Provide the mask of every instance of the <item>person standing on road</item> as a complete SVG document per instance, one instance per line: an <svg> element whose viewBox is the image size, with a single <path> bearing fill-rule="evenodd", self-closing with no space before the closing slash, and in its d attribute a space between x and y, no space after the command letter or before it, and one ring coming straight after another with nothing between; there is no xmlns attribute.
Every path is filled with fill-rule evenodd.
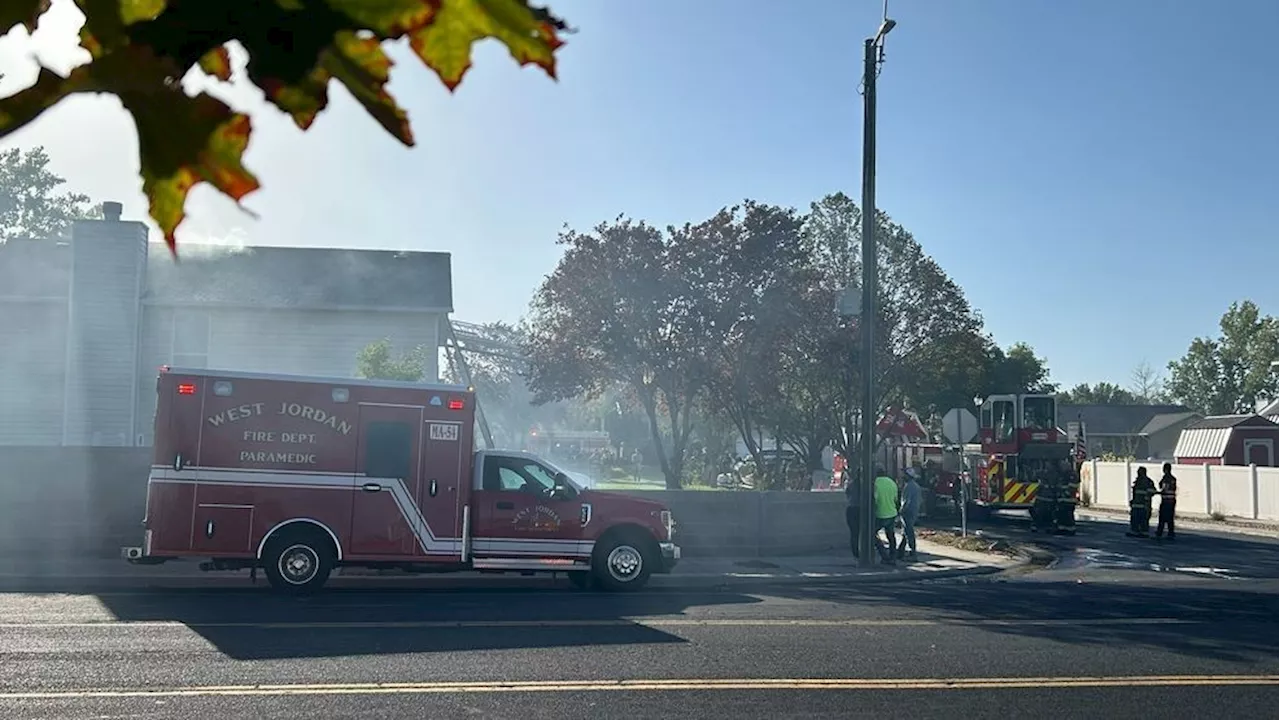
<svg viewBox="0 0 1280 720"><path fill-rule="evenodd" d="M1166 462L1163 466L1163 474L1159 484L1159 489L1161 500L1156 535L1156 539L1162 539L1167 525L1168 536L1171 541L1176 539L1174 518L1176 507L1177 481L1171 472L1171 464Z"/></svg>
<svg viewBox="0 0 1280 720"><path fill-rule="evenodd" d="M1147 474L1147 470L1144 466L1138 468L1136 477L1133 484L1130 505L1130 530L1127 534L1133 537L1148 537L1150 529L1150 522L1153 496L1158 492L1155 484Z"/></svg>
<svg viewBox="0 0 1280 720"><path fill-rule="evenodd" d="M851 469L845 469L844 474L845 493L847 502L846 511L846 522L849 530L851 548L854 558L859 558L859 536L860 522L863 505L860 491L860 484Z"/></svg>
<svg viewBox="0 0 1280 720"><path fill-rule="evenodd" d="M917 547L914 526L918 518L922 500L922 490L917 480L918 471L914 468L909 468L906 472L906 481L902 489L902 503L901 514L903 525L903 538L897 549L899 559L904 557L904 551L909 548L909 559L914 562L917 558Z"/></svg>
<svg viewBox="0 0 1280 720"><path fill-rule="evenodd" d="M881 546L877 531L876 542L883 561L887 564L895 564L894 557L895 541L894 526L898 517L899 495L897 483L887 475L883 467L878 467L876 473L873 489L878 530L883 530L888 544Z"/></svg>

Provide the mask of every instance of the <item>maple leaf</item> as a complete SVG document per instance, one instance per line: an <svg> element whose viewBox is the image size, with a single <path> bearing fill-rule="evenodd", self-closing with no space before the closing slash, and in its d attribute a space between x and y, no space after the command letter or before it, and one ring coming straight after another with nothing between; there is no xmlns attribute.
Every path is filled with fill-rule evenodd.
<svg viewBox="0 0 1280 720"><path fill-rule="evenodd" d="M410 34L410 43L413 50L440 78L451 91L455 89L471 65L471 48L474 43L485 38L496 38L508 47L513 57L521 64L535 64L542 67L553 80L556 76L554 52L564 44L557 36L556 31L566 29L563 23L542 9L531 7L521 0L440 0L440 10L430 24Z"/></svg>
<svg viewBox="0 0 1280 720"><path fill-rule="evenodd" d="M49 7L50 0L0 0L0 36L21 23L30 34L35 31L38 19Z"/></svg>
<svg viewBox="0 0 1280 720"><path fill-rule="evenodd" d="M211 50L199 59L199 66L204 72L225 82L231 80L232 70L229 52L225 46L220 46Z"/></svg>
<svg viewBox="0 0 1280 720"><path fill-rule="evenodd" d="M328 103L328 81L339 80L381 126L408 146L414 142L407 116L386 90L392 62L382 49L382 41L408 36L415 52L453 90L470 66L471 47L478 39L497 38L521 64L537 64L555 78L555 52L562 44L556 32L568 30L564 22L525 0L261 0L256 2L151 0L75 0L85 17L79 40L92 59L64 77L42 67L34 85L0 100L0 139L22 127L70 94L86 92L115 94L133 117L138 132L141 174L151 213L176 257L175 231L183 220L186 199L192 186L205 181L237 201L260 186L242 162L251 129L250 119L207 94L189 96L181 90L181 80L193 66L225 82L232 76L227 43L237 41L250 57L245 72L275 106L288 114L305 131ZM0 21L6 29L20 23L32 30L49 6L48 0L0 0Z"/></svg>
<svg viewBox="0 0 1280 720"><path fill-rule="evenodd" d="M334 39L333 45L322 52L316 66L296 83L265 79L260 84L271 102L290 115L300 129L307 130L319 112L328 105L328 81L335 78L344 85L358 102L389 132L406 145L413 146L413 138L407 115L385 89L392 62L382 49L380 41L374 38L362 38L351 32L340 32Z"/></svg>

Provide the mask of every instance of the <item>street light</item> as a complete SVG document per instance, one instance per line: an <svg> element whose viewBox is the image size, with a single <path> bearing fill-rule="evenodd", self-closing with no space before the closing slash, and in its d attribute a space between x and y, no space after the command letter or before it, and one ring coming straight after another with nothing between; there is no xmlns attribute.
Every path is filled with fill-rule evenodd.
<svg viewBox="0 0 1280 720"><path fill-rule="evenodd" d="M876 83L878 67L883 61L884 40L897 23L887 17L887 0L885 0L885 13L875 36L864 41L863 95L864 99L862 193L862 296L861 308L863 392L861 414L861 436L863 444L862 471L863 517L860 547L860 566L867 567L875 566L876 518L874 499L875 469L875 389L873 353L877 268L875 229L875 167Z"/></svg>

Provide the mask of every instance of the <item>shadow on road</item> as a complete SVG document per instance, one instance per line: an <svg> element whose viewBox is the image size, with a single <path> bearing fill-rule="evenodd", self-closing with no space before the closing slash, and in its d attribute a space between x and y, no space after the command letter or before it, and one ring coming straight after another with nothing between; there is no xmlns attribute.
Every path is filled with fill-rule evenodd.
<svg viewBox="0 0 1280 720"><path fill-rule="evenodd" d="M1041 545L1059 555L1063 567L1085 567L1136 570L1229 578L1275 579L1280 561L1280 546L1275 538L1241 535L1208 534L1190 530L1181 531L1176 542L1132 538L1125 535L1126 524L1101 521L1083 521L1078 524L1078 533L1072 537L1031 533L1029 517L1014 515L997 515L971 526L992 537ZM951 518L938 518L920 526L935 529L952 529L958 521Z"/></svg>
<svg viewBox="0 0 1280 720"><path fill-rule="evenodd" d="M1144 587L1134 584L1057 582L1006 582L975 579L967 582L959 580L860 588L796 588L779 592L780 596L845 604L887 615L925 609L927 615L958 626L974 625L987 632L1052 640L1063 644L1096 645L1101 651L1130 653L1140 667L1142 650L1148 648L1232 662L1274 661L1277 654L1277 615L1280 608L1276 594L1222 587ZM1135 619L1178 620L1186 624L1117 622ZM1015 621L1005 625L991 622L1002 620ZM1050 621L1043 625L1024 621Z"/></svg>
<svg viewBox="0 0 1280 720"><path fill-rule="evenodd" d="M760 599L738 594L693 597L677 594L605 595L555 588L450 589L392 588L331 590L313 598L291 598L275 595L264 589L164 590L147 593L102 593L97 600L121 622L177 622L189 627L230 658L247 660L485 650L668 643L686 643L683 638L623 618L632 617L681 615L692 603L721 605L759 603Z"/></svg>

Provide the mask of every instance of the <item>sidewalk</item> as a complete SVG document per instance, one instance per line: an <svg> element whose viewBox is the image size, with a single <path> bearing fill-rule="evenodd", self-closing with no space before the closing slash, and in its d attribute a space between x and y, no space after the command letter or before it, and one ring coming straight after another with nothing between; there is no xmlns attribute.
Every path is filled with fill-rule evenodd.
<svg viewBox="0 0 1280 720"><path fill-rule="evenodd" d="M1175 517L1176 527L1192 531L1196 530L1274 538L1280 535L1280 528L1276 523L1243 519L1229 518L1223 521L1216 521L1206 516L1189 516L1178 513ZM1093 508L1078 508L1076 515L1077 519L1128 524L1129 516L1126 511ZM1155 524L1155 516L1152 520L1153 529Z"/></svg>
<svg viewBox="0 0 1280 720"><path fill-rule="evenodd" d="M754 585L905 581L997 572L1026 564L1021 560L1001 555L971 552L920 539L918 561L863 569L849 554L770 558L684 558L671 575L652 575L649 587L663 589L737 587ZM115 590L247 586L249 572L202 572L195 561L175 561L155 566L135 566L122 560L79 558L53 563L0 559L0 591L64 592L94 588ZM566 581L546 575L522 576L518 572L500 575L471 572L429 575L378 572L359 567L336 571L329 582L335 586L351 587L418 586L425 588L443 587L543 586ZM266 586L266 579L259 573L258 584Z"/></svg>

